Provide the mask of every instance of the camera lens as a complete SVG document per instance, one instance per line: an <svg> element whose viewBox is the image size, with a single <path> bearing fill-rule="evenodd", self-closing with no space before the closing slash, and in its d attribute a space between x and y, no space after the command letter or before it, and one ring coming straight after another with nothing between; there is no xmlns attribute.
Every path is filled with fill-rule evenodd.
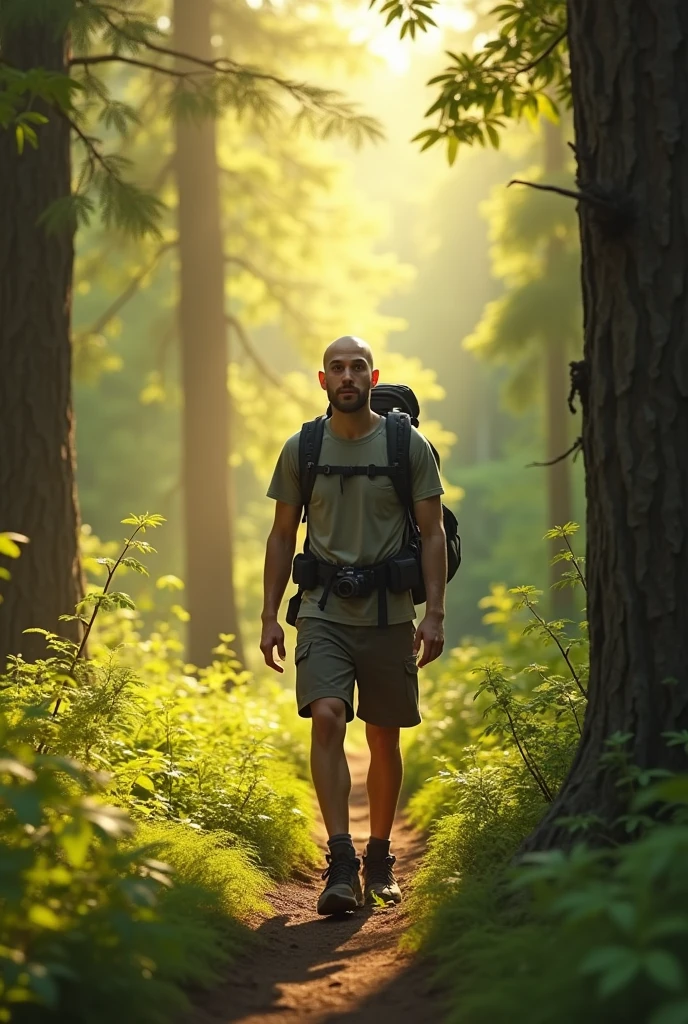
<svg viewBox="0 0 688 1024"><path fill-rule="evenodd" d="M343 578L337 581L334 589L337 596L347 599L352 597L356 592L356 585L353 579Z"/></svg>

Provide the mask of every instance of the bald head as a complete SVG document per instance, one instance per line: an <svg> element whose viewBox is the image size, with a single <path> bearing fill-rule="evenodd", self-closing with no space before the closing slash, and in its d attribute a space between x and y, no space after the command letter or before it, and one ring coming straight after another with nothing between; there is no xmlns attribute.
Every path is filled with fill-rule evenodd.
<svg viewBox="0 0 688 1024"><path fill-rule="evenodd" d="M347 359L364 358L371 370L375 369L371 347L363 340L354 336L342 336L331 343L326 350L323 359L323 366L326 372L330 363L335 359Z"/></svg>
<svg viewBox="0 0 688 1024"><path fill-rule="evenodd" d="M332 408L342 413L356 413L369 405L371 388L378 383L378 371L374 369L373 355L369 345L361 339L354 336L344 336L337 339L329 345L324 354L323 363L324 368L319 375L321 386L327 392Z"/></svg>

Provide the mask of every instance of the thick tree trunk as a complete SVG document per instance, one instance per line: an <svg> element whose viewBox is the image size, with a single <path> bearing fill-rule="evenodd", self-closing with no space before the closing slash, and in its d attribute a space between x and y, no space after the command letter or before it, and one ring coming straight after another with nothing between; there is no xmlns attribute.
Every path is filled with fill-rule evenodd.
<svg viewBox="0 0 688 1024"><path fill-rule="evenodd" d="M547 461L558 459L569 447L569 413L567 405L568 383L567 336L559 331L547 339L545 365L547 441ZM567 523L573 519L571 489L571 471L569 459L564 459L555 463L547 468L548 513L548 528ZM561 124L554 124L542 119L545 180L550 180L552 175L560 174L566 167L566 152ZM550 599L553 616L561 618L570 618L573 613L572 589L554 587L568 566L564 561L550 565ZM548 244L548 265L555 273L557 260L563 245L561 238L553 237ZM550 543L550 558L554 557L564 544L558 540Z"/></svg>
<svg viewBox="0 0 688 1024"><path fill-rule="evenodd" d="M232 530L228 496L229 482L229 439L228 350L225 317L225 272L222 240L215 122L209 118L200 123L187 119L178 121L176 129L176 170L179 197L180 281L180 324L184 402L183 425L183 462L187 603L190 614L188 660L199 666L209 664L220 633L235 633L237 654L242 657L233 581ZM202 58L211 57L211 0L174 0L175 48Z"/></svg>
<svg viewBox="0 0 688 1024"><path fill-rule="evenodd" d="M605 0L569 0L570 43L579 181L582 190L598 190L615 203L632 203L630 224L587 203L580 204L585 322L585 356L590 381L584 417L584 451L587 475L588 611L591 647L590 700L581 745L568 778L556 802L528 844L530 848L557 845L569 839L555 820L560 816L594 811L610 820L617 813L619 796L612 777L597 770L606 739L617 730L633 734L629 750L638 766L688 767L681 747L668 748L663 733L688 728L688 296L688 63L688 7L683 0Z"/></svg>
<svg viewBox="0 0 688 1024"><path fill-rule="evenodd" d="M11 564L12 580L3 587L4 601L0 608L0 669L5 665L7 656L20 650L29 661L45 653L44 639L36 634L22 635L24 629L37 625L64 635L75 635L72 627L58 621L59 614L72 613L82 593L78 548L78 512L74 479L74 420L72 408L70 327L73 242L70 232L48 236L37 219L52 202L70 194L70 125L53 111L49 123L39 129L39 147L35 152L30 146L19 156L13 131L0 131L0 166L3 172L0 193L0 529L17 531L30 537L19 560ZM54 25L35 23L3 32L2 57L19 68L41 67L66 74L67 39L56 35Z"/></svg>

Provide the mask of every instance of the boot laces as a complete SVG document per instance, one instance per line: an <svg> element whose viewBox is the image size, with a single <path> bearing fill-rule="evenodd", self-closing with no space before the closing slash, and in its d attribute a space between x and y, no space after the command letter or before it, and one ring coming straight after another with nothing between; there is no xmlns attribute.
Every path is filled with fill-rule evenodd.
<svg viewBox="0 0 688 1024"><path fill-rule="evenodd" d="M394 855L389 855L383 858L372 859L366 856L365 863L365 879L368 884L385 885L393 884L396 880L393 871L393 867L395 863L396 859Z"/></svg>
<svg viewBox="0 0 688 1024"><path fill-rule="evenodd" d="M325 856L329 865L322 874L322 879L327 881L327 887L343 883L348 885L352 885L353 877L357 872L360 866L358 859L349 857L340 857L334 858L329 854Z"/></svg>

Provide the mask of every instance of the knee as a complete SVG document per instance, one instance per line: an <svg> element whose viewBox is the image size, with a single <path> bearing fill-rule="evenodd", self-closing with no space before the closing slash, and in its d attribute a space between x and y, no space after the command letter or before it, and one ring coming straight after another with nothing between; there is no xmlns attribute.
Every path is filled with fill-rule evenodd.
<svg viewBox="0 0 688 1024"><path fill-rule="evenodd" d="M346 707L343 701L336 698L322 698L310 704L312 719L312 730L313 736L321 745L327 745L343 742L346 731Z"/></svg>
<svg viewBox="0 0 688 1024"><path fill-rule="evenodd" d="M395 755L400 749L400 729L398 728L376 726L368 724L366 730L367 741L372 754L379 754L383 756Z"/></svg>

